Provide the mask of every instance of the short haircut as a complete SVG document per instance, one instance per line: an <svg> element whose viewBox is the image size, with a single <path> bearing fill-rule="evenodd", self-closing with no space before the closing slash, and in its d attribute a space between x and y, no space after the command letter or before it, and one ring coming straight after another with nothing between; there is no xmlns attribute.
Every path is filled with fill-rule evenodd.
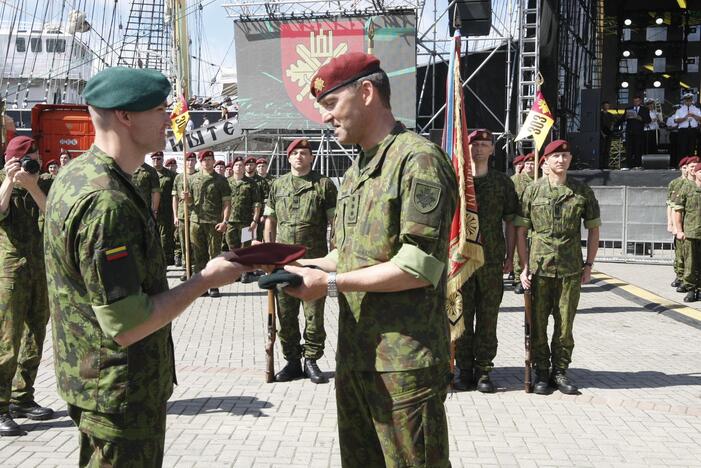
<svg viewBox="0 0 701 468"><path fill-rule="evenodd" d="M359 88L363 81L370 81L373 86L377 91L383 104L389 109L391 109L391 89L389 79L386 73L380 69L379 71L358 79L354 84L355 89Z"/></svg>

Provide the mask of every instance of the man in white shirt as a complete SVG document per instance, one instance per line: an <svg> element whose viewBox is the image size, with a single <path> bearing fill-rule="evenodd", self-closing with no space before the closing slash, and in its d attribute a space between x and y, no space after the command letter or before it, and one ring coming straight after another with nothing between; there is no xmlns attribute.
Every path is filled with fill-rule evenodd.
<svg viewBox="0 0 701 468"><path fill-rule="evenodd" d="M673 168L677 167L681 157L678 152L678 126L674 119L676 111L680 106L676 104L673 108L673 112L666 120L665 125L669 133L669 143L670 163L670 167Z"/></svg>
<svg viewBox="0 0 701 468"><path fill-rule="evenodd" d="M674 119L678 126L679 131L678 138L678 153L681 157L693 155L695 150L697 141L699 124L701 121L701 110L693 104L693 96L690 92L683 96L683 104L674 115Z"/></svg>
<svg viewBox="0 0 701 468"><path fill-rule="evenodd" d="M655 110L655 102L653 99L649 99L644 102L649 110L650 122L646 124L644 128L645 142L645 152L648 154L652 154L657 153L658 132L662 119L662 115Z"/></svg>

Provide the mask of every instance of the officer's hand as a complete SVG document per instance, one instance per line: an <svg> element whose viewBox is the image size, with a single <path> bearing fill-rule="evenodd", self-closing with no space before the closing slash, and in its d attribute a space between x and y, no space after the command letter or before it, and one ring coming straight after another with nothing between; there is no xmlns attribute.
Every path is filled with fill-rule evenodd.
<svg viewBox="0 0 701 468"><path fill-rule="evenodd" d="M531 278L530 273L528 269L523 269L525 270L521 272L520 277L521 283L524 289L530 289L531 287Z"/></svg>
<svg viewBox="0 0 701 468"><path fill-rule="evenodd" d="M303 277L303 283L301 286L294 288L289 287L284 289L285 293L298 298L304 301L310 301L322 298L327 295L327 287L328 277L327 273L320 269L299 267L286 265L285 270Z"/></svg>
<svg viewBox="0 0 701 468"><path fill-rule="evenodd" d="M14 183L16 174L21 171L21 166L18 158L12 158L6 163L5 168L6 175L10 182Z"/></svg>
<svg viewBox="0 0 701 468"><path fill-rule="evenodd" d="M582 272L581 279L581 284L587 284L590 282L591 278L591 267L585 265Z"/></svg>
<svg viewBox="0 0 701 468"><path fill-rule="evenodd" d="M682 231L680 231L676 233L676 238L679 240L685 240L686 237L684 232Z"/></svg>
<svg viewBox="0 0 701 468"><path fill-rule="evenodd" d="M513 257L508 257L504 260L503 269L503 273L506 274L511 273L513 270Z"/></svg>
<svg viewBox="0 0 701 468"><path fill-rule="evenodd" d="M234 282L245 272L253 271L252 267L243 265L235 262L236 254L232 252L223 252L222 254L209 261L201 272L201 275L206 282L209 288L217 288Z"/></svg>
<svg viewBox="0 0 701 468"><path fill-rule="evenodd" d="M21 169L14 175L14 182L20 186L26 189L34 188L38 186L39 173L31 174Z"/></svg>
<svg viewBox="0 0 701 468"><path fill-rule="evenodd" d="M216 230L221 233L225 233L226 232L228 227L226 222L222 222L217 224L216 223L215 228Z"/></svg>

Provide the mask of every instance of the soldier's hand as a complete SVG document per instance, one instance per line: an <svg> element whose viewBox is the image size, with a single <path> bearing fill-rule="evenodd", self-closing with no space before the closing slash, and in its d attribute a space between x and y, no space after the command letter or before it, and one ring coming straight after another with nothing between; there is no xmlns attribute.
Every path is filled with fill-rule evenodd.
<svg viewBox="0 0 701 468"><path fill-rule="evenodd" d="M15 177L17 173L21 171L21 166L18 158L12 158L6 163L5 168L6 175L9 180L13 183L15 182Z"/></svg>
<svg viewBox="0 0 701 468"><path fill-rule="evenodd" d="M14 175L14 182L20 186L26 189L37 187L39 178L39 173L32 174L21 169Z"/></svg>
<svg viewBox="0 0 701 468"><path fill-rule="evenodd" d="M221 233L225 233L226 232L228 227L226 222L222 222L217 224L216 223L215 228L216 230Z"/></svg>
<svg viewBox="0 0 701 468"><path fill-rule="evenodd" d="M173 223L175 227L179 227L180 223L178 218L176 216L174 219L174 223Z"/></svg>
<svg viewBox="0 0 701 468"><path fill-rule="evenodd" d="M513 257L508 257L504 259L503 269L503 273L506 274L513 272Z"/></svg>
<svg viewBox="0 0 701 468"><path fill-rule="evenodd" d="M591 280L591 267L585 265L582 271L581 280L581 284L588 284Z"/></svg>
<svg viewBox="0 0 701 468"><path fill-rule="evenodd" d="M249 230L253 233L255 232L257 225L256 221L252 221L250 225L249 226Z"/></svg>
<svg viewBox="0 0 701 468"><path fill-rule="evenodd" d="M327 294L328 274L321 269L299 267L288 265L284 267L286 271L302 276L304 282L301 286L294 288L289 287L284 289L285 293L298 298L304 301L310 301L322 298Z"/></svg>
<svg viewBox="0 0 701 468"><path fill-rule="evenodd" d="M680 231L676 233L676 238L679 240L685 240L686 237L684 232L682 231Z"/></svg>
<svg viewBox="0 0 701 468"><path fill-rule="evenodd" d="M524 289L530 289L531 287L531 277L530 273L528 269L525 269L521 272L520 277L521 283Z"/></svg>
<svg viewBox="0 0 701 468"><path fill-rule="evenodd" d="M239 263L235 262L236 254L232 252L223 252L222 254L209 261L201 272L201 276L206 280L209 288L217 288L234 282L245 272L253 271L253 267L243 265Z"/></svg>

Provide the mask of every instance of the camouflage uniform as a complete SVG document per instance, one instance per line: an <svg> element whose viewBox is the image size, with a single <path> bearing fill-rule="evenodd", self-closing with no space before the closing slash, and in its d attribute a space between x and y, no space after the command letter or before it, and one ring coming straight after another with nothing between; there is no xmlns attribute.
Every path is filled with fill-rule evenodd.
<svg viewBox="0 0 701 468"><path fill-rule="evenodd" d="M255 196L256 202L254 206L259 207L263 210L265 206L263 200L264 198L262 194L261 181L262 178L256 173L250 177L244 174L243 180L248 182L252 184L255 188ZM262 240L262 231L261 232L261 237L258 239L258 226L255 235L255 240ZM244 243L245 246L249 246L251 241L247 241L249 242ZM256 220L257 222L260 220Z"/></svg>
<svg viewBox="0 0 701 468"><path fill-rule="evenodd" d="M275 180L275 178L269 174L264 177L259 176L258 182L260 201L261 199L261 206L263 207L267 206L268 199L272 184ZM258 222L256 237L257 240L262 240L264 231L265 223L259 220L255 220Z"/></svg>
<svg viewBox="0 0 701 468"><path fill-rule="evenodd" d="M674 242L675 253L674 268L676 278L681 280L684 275L684 261L685 257L684 252L684 241L678 240L675 235ZM673 207L673 201L679 192L685 184L684 182L688 180L683 176L681 175L677 178L672 180L668 185L667 204L669 207Z"/></svg>
<svg viewBox="0 0 701 468"><path fill-rule="evenodd" d="M333 219L336 206L337 189L330 179L313 171L304 176L294 176L291 172L275 180L270 191L265 215L275 219L277 224L276 242L291 244L300 244L307 247L306 258L316 258L325 256L328 252L327 239L327 227ZM317 360L323 355L326 333L324 327L324 314L325 298L303 303L305 320L304 335L304 347L300 343L301 339L298 320L300 300L280 291L278 295L280 328L278 334L285 359L289 361L299 360L303 356L307 359Z"/></svg>
<svg viewBox="0 0 701 468"><path fill-rule="evenodd" d="M449 233L457 195L457 185L453 169L441 149L398 124L373 150L361 153L346 174L339 194L335 225L336 250L328 255L337 258L337 271L341 274L390 261L411 275L428 281L430 286L390 293L351 292L339 294L339 324L336 379L336 391L342 466L449 466L447 425L444 404L449 377L449 331L445 307L446 267Z"/></svg>
<svg viewBox="0 0 701 468"><path fill-rule="evenodd" d="M177 215L179 222L177 236L178 240L175 251L175 255L182 258L183 266L185 263L185 257L184 253L185 239L184 206L183 200L182 198L184 190L183 181L184 176L183 173L179 173L174 177L173 187L171 195L179 201L177 209ZM191 221L193 209L192 201L188 206L188 215ZM190 260L192 264L192 247L190 247ZM195 174L188 174L188 182Z"/></svg>
<svg viewBox="0 0 701 468"><path fill-rule="evenodd" d="M592 190L586 185L568 177L563 186L553 186L546 176L532 183L526 190L523 196L520 213L514 224L531 229L531 245L528 265L533 277L531 289L533 301L532 335L531 339L535 368L546 373L550 366L552 350L552 368L565 371L569 366L574 346L572 329L580 294L583 262L581 248L581 225L583 219L585 228L592 229L601 225L599 205ZM552 313L554 321L554 331L551 351L548 346L547 329L548 318Z"/></svg>
<svg viewBox="0 0 701 468"><path fill-rule="evenodd" d="M137 189L146 202L149 210L153 210L152 203L152 193L161 193L161 188L159 180L159 174L154 168L144 162L133 174L131 178L132 183ZM162 201L158 204L161 205Z"/></svg>
<svg viewBox="0 0 701 468"><path fill-rule="evenodd" d="M114 336L144 321L154 311L150 296L167 291L166 266L155 222L146 203L114 160L94 145L84 156L76 159L59 174L49 195L44 238L49 286L56 377L59 394L68 403L68 412L81 432L80 466L161 466L165 437L166 403L172 392L175 376L173 347L170 324L128 347L122 347L113 340Z"/></svg>
<svg viewBox="0 0 701 468"><path fill-rule="evenodd" d="M467 370L472 369L489 372L494 368L493 360L497 352L497 321L499 309L503 295L503 267L506 251L503 221L511 222L518 211L518 198L512 181L505 174L490 169L486 175L474 178L479 214L480 232L484 250L485 264L474 273L464 284L461 289L465 326L465 333L456 341L456 361L459 368Z"/></svg>
<svg viewBox="0 0 701 468"><path fill-rule="evenodd" d="M194 273L197 273L203 269L208 261L218 255L221 251L222 234L215 229L215 225L223 221L224 205L230 201L230 188L226 179L215 172L209 174L205 171L201 171L188 180L190 187L190 192L193 199L193 209L190 228L190 238L192 251L194 259L193 264Z"/></svg>
<svg viewBox="0 0 701 468"><path fill-rule="evenodd" d="M251 183L243 179L238 180L232 177L228 179L231 193L231 208L228 223L228 228L225 236L227 246L231 249L241 248L241 233L243 229L249 226L253 220L254 208L258 202L257 197L258 192L255 186Z"/></svg>
<svg viewBox="0 0 701 468"><path fill-rule="evenodd" d="M0 413L7 413L10 401L17 403L34 402L34 384L41 358L49 315L43 243L39 225L40 211L32 196L24 189L15 187L12 192L7 212L0 213ZM44 193L48 193L53 179L42 175L37 183ZM0 169L0 185L6 179L6 172Z"/></svg>
<svg viewBox="0 0 701 468"><path fill-rule="evenodd" d="M682 225L686 238L683 242L683 249L685 253L684 270L682 277L682 283L685 288L690 291L698 291L701 287L701 188L694 183L687 180L687 183L681 185L680 189L676 191L670 205L674 211L683 211L683 221Z"/></svg>
<svg viewBox="0 0 701 468"><path fill-rule="evenodd" d="M534 180L525 172L520 172L522 173L512 175L511 178L515 188L519 203L521 203L523 195L526 189ZM514 285L520 284L520 275L522 271L520 267L520 261L517 250L514 253L514 260L513 264L514 270Z"/></svg>
<svg viewBox="0 0 701 468"><path fill-rule="evenodd" d="M172 196L174 181L176 174L164 167L160 170L156 170L159 177L159 184L161 191L161 195L158 212L156 218L159 232L166 259L167 264L172 264L174 256L174 222L172 208Z"/></svg>

